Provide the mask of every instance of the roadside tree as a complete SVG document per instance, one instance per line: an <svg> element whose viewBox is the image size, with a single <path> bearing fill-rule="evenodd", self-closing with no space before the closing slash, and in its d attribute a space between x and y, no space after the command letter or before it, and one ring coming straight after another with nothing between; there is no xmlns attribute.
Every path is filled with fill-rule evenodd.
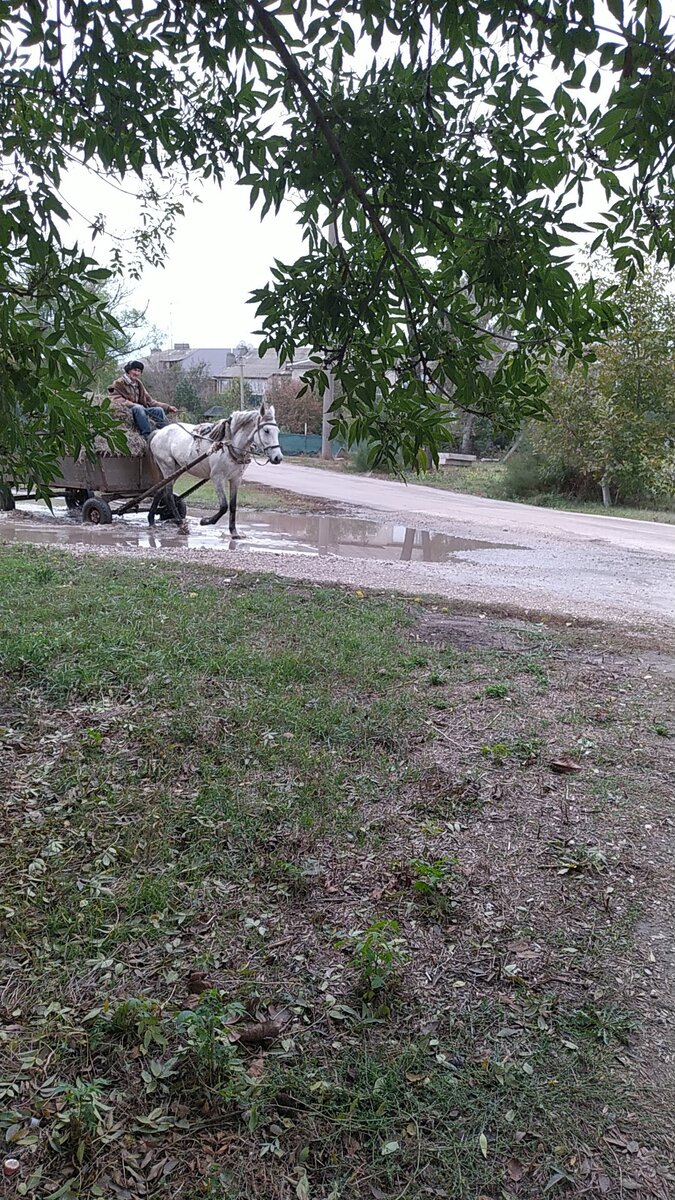
<svg viewBox="0 0 675 1200"><path fill-rule="evenodd" d="M305 425L309 434L320 434L322 425L322 400L312 389L305 388L299 380L278 375L273 377L267 385L266 397L274 406L277 419L281 427L289 433L301 434L305 432Z"/></svg>
<svg viewBox="0 0 675 1200"><path fill-rule="evenodd" d="M603 503L662 500L675 494L675 301L669 291L669 273L651 264L644 274L630 284L620 281L616 296L623 314L622 324L595 348L595 361L585 369L579 366L568 372L554 371L546 399L552 413L548 419L530 425L527 434L535 464L531 479L537 491L549 487L587 497L602 495Z"/></svg>

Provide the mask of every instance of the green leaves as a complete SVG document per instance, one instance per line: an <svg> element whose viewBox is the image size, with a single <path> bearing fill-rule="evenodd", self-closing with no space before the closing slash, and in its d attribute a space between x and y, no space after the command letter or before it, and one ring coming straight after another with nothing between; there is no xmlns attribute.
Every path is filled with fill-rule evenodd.
<svg viewBox="0 0 675 1200"><path fill-rule="evenodd" d="M642 255L652 253L675 263L675 216L670 202L675 164L670 138L675 112L672 44L657 0L647 0L644 18L624 34L622 0L609 0L616 33L597 25L591 0L549 0L524 14L486 0L414 7L396 0L342 0L308 14L307 4L247 5L142 6L138 0L66 0L61 29L40 4L9 0L0 11L3 160L10 166L0 192L0 332L6 352L0 375L11 470L45 459L37 437L41 427L62 446L81 444L75 397L87 384L83 344L103 354L111 332L110 315L91 298L101 272L67 248L60 178L74 157L114 176L147 178L149 168L178 180L235 173L263 215L291 199L305 231L307 252L296 264L278 264L272 285L255 293L265 341L287 355L307 344L335 374L342 395L336 422L349 441L368 439L376 461L419 463L423 452L433 457L455 408L487 413L509 422L542 411L542 366L559 351L580 359L607 317L595 298L577 285L569 265L578 224L565 218L594 180L606 188L608 220L596 237L630 273L640 272ZM143 192L132 260L117 252L112 267L138 277L143 262L160 263L183 205L150 185ZM324 228L328 213L338 213L338 246L329 245ZM561 78L552 99L541 81L552 66ZM357 29L360 49L373 50L372 64L362 69L355 61ZM25 293L26 279L40 278L40 296Z"/></svg>

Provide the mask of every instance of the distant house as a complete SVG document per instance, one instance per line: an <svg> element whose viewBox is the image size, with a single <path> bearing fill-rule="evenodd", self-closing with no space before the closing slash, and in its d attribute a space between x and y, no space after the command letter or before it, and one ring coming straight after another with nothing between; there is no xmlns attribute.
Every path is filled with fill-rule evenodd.
<svg viewBox="0 0 675 1200"><path fill-rule="evenodd" d="M227 366L216 378L216 392L221 393L229 390L233 383L237 386L242 379L248 387L251 404L258 402L264 397L268 383L275 376L290 374L288 368L280 366L278 354L273 350L268 350L261 358L256 350Z"/></svg>
<svg viewBox="0 0 675 1200"><path fill-rule="evenodd" d="M322 358L321 354L312 352L310 348L306 347L299 347L294 357L290 366L290 373L294 379L300 377L311 368L316 368L321 365Z"/></svg>
<svg viewBox="0 0 675 1200"><path fill-rule="evenodd" d="M153 348L150 353L144 360L145 366L150 370L161 373L179 369L186 371L204 364L208 378L210 379L214 395L218 391L217 380L221 373L231 367L235 360L235 354L233 348L205 348L199 347L193 348L187 343L175 343L173 349L167 350Z"/></svg>
<svg viewBox="0 0 675 1200"><path fill-rule="evenodd" d="M302 374L311 365L308 350L302 347L291 363L280 364L278 354L270 349L261 357L254 351L228 366L216 378L216 392L221 393L229 390L233 383L237 386L242 379L247 388L250 397L249 404L255 404L265 396L270 381L276 377L299 379Z"/></svg>

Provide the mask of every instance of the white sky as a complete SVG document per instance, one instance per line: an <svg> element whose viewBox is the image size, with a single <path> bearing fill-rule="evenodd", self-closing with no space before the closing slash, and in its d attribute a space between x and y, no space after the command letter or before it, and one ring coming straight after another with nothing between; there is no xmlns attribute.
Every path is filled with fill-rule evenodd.
<svg viewBox="0 0 675 1200"><path fill-rule="evenodd" d="M285 203L278 216L269 213L263 222L258 213L249 209L249 190L227 181L221 189L211 181L201 181L191 189L201 198L201 204L187 199L185 216L178 220L174 240L168 243L165 267L145 267L140 284L130 279L129 305L147 310L147 322L160 330L164 349L176 342L189 342L192 347L230 347L242 340L257 342L255 306L246 302L252 290L268 282L274 259L293 262L304 252L301 236L291 203ZM98 213L105 212L108 229L120 236L128 235L138 219L137 203L82 168L74 168L67 176L60 192L76 213L69 227L70 237L76 239L85 250L93 250L87 226ZM107 266L112 242L106 237L96 240L92 255ZM123 186L134 188L133 177Z"/></svg>
<svg viewBox="0 0 675 1200"><path fill-rule="evenodd" d="M188 201L185 217L180 220L165 268L146 268L142 281L134 291L134 303L142 309L147 303L148 319L165 334L165 344L180 341L203 347L234 346L241 340L257 342L255 306L247 302L252 290L268 282L274 259L294 262L302 252L302 239L290 204L285 205L277 217L270 213L263 222L258 213L249 209L248 190L229 182L221 189L206 180L200 189L201 204Z"/></svg>

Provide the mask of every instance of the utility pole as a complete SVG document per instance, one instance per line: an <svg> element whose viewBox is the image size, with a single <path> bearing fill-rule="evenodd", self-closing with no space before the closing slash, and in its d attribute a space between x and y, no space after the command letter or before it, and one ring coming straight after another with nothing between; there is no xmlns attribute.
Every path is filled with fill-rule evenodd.
<svg viewBox="0 0 675 1200"><path fill-rule="evenodd" d="M239 378L240 400L240 410L244 410L245 406L244 385L244 379L243 358L240 358L239 363Z"/></svg>
<svg viewBox="0 0 675 1200"><path fill-rule="evenodd" d="M328 385L323 394L322 401L322 435L321 458L331 460L333 456L331 441L331 423L330 410L335 398L335 379L333 373L330 369L327 373L328 379ZM335 246L337 242L337 216L335 212L331 218L328 230L328 241L331 246Z"/></svg>

